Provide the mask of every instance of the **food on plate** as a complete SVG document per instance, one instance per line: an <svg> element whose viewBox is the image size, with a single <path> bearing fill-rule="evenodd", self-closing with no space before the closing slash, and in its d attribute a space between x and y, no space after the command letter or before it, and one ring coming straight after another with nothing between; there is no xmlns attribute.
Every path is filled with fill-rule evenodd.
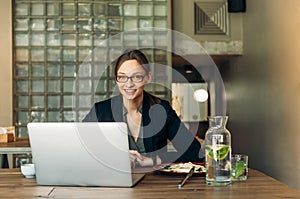
<svg viewBox="0 0 300 199"><path fill-rule="evenodd" d="M195 164L191 162L187 162L189 163L176 163L168 165L163 167L163 170L168 172L183 173L187 173L191 170L190 169L194 167L194 172L197 173L202 173L206 171L204 166L199 164Z"/></svg>

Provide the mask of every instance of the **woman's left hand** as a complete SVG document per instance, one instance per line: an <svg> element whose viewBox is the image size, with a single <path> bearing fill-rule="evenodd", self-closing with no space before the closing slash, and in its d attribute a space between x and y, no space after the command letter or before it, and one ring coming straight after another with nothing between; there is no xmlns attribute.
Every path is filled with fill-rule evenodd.
<svg viewBox="0 0 300 199"><path fill-rule="evenodd" d="M147 157L140 154L138 151L134 150L130 150L130 154L131 164L133 168L137 165L144 167L145 166L153 166L153 161L151 157ZM161 158L160 160L159 156L156 156L157 160L157 164L160 164L161 162Z"/></svg>

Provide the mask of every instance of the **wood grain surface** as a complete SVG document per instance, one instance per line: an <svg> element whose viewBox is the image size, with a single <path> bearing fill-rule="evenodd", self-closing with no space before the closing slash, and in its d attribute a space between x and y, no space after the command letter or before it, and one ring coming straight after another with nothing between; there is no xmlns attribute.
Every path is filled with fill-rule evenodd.
<svg viewBox="0 0 300 199"><path fill-rule="evenodd" d="M275 199L279 198L300 199L300 192L256 170L249 169L249 176L247 182L234 182L229 186L218 187L205 185L205 177L191 177L182 188L177 188L177 183L181 180L183 176L166 175L158 172L148 172L143 180L133 188L120 188L98 187L79 187L47 186L37 186L35 179L28 179L24 178L19 169L0 169L0 198L47 198L80 199L86 198L91 199L98 198L127 199L131 198L136 199L181 198L186 198L191 199L195 198L214 199L247 199L251 198L256 199Z"/></svg>

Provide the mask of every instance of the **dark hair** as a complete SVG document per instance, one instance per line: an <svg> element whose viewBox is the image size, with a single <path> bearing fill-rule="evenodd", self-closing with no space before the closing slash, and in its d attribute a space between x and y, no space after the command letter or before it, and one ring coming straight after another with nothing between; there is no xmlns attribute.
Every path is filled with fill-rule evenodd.
<svg viewBox="0 0 300 199"><path fill-rule="evenodd" d="M149 61L148 60L144 53L143 54L140 50L132 49L128 49L124 51L122 55L119 56L115 64L115 76L117 76L117 72L120 67L125 61L130 60L136 60L146 72L148 74L150 71Z"/></svg>

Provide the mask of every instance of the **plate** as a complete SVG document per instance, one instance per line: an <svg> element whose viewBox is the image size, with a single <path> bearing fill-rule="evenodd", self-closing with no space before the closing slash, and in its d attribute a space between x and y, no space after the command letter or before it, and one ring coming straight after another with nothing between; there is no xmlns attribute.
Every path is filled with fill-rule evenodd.
<svg viewBox="0 0 300 199"><path fill-rule="evenodd" d="M193 175L198 176L205 176L205 163L192 162L184 163L180 162L178 163L174 163L162 164L154 166L153 168L158 171L165 174L182 175L186 175L190 170L194 165L196 168L196 170L195 170ZM200 167L204 170L198 170L197 168L201 168Z"/></svg>

